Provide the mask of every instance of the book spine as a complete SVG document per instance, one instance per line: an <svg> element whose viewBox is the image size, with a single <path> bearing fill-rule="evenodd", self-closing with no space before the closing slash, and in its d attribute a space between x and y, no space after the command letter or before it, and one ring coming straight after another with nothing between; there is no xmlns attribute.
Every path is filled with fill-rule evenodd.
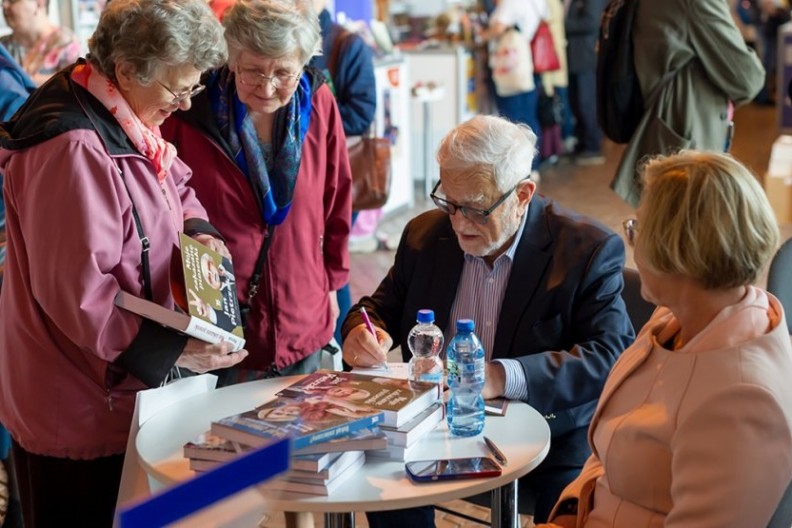
<svg viewBox="0 0 792 528"><path fill-rule="evenodd" d="M239 337L212 324L192 316L190 322L184 332L189 335L196 338L213 344L217 344L224 341L230 343L232 351L236 351L242 349L245 343L245 339Z"/></svg>
<svg viewBox="0 0 792 528"><path fill-rule="evenodd" d="M378 426L382 421L383 417L382 413L372 415L359 418L356 420L345 423L311 434L299 438L295 438L292 443L292 449L296 450L334 439L347 436L360 430Z"/></svg>

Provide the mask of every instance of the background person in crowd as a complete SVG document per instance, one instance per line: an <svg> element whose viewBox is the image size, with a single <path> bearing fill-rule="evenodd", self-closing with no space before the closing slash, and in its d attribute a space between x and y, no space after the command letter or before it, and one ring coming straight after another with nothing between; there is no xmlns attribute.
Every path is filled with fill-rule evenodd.
<svg viewBox="0 0 792 528"><path fill-rule="evenodd" d="M569 89L567 56L566 58L567 41L564 26L564 7L563 0L546 0L547 8L547 16L546 21L551 32L555 51L559 61L559 66L557 70L542 73L539 99L537 107L538 119L542 127L541 140L539 150L543 165L551 165L557 163L560 155L565 153L566 140L574 140L572 125L572 119L568 95Z"/></svg>
<svg viewBox="0 0 792 528"><path fill-rule="evenodd" d="M601 152L602 134L597 121L596 70L597 59L596 48L599 33L601 16L609 0L573 0L565 3L565 28L567 39L567 52L569 79L569 99L575 122L575 136L577 140L573 154L573 161L579 165L598 165L606 162Z"/></svg>
<svg viewBox="0 0 792 528"><path fill-rule="evenodd" d="M526 177L530 172L536 138L529 128L492 116L479 116L454 128L442 141L437 154L441 179L431 195L439 209L418 216L406 225L393 266L374 293L353 307L344 324L344 360L354 368L382 364L395 339L408 360L407 337L419 309L432 307L448 341L453 336L455 319L473 318L487 357L485 398L502 396L527 402L548 418L552 436L551 452L539 468L520 480L520 508L543 522L563 487L575 478L589 454L586 431L607 374L619 353L633 341L634 333L620 294L623 286L624 245L620 237L597 222L564 209L535 193L536 184ZM433 507L368 514L370 526L433 526ZM379 338L366 331L357 308L366 306Z"/></svg>
<svg viewBox="0 0 792 528"><path fill-rule="evenodd" d="M344 30L342 26L333 22L330 14L326 7L327 0L312 0L318 14L322 37L322 53L311 58L310 65L324 72L325 76L332 84L345 135L349 137L362 135L368 131L373 122L376 108L376 86L375 82L372 51L360 36L350 32L339 43L337 40ZM341 341L340 327L351 305L351 294L348 283L337 290L339 316L334 335L339 344ZM336 60L334 73L329 71L329 64L334 56ZM358 213L352 212L352 226Z"/></svg>
<svg viewBox="0 0 792 528"><path fill-rule="evenodd" d="M644 170L646 187L629 237L635 244L635 259L642 281L642 297L659 306L632 346L621 355L608 378L588 433L593 451L580 476L564 491L554 513L554 527L767 526L792 476L792 349L782 306L774 296L753 285L773 255L779 239L778 228L769 203L755 176L729 155L689 151L652 160Z"/></svg>
<svg viewBox="0 0 792 528"><path fill-rule="evenodd" d="M489 26L479 35L483 41L496 41L507 29L517 26L526 41L526 45L529 45L541 21L547 17L547 0L499 0L489 16ZM537 144L540 140L541 128L538 117L538 91L536 87L530 91L509 96L501 96L493 89L496 105L499 115L511 121L528 125L537 137ZM532 168L533 172L538 169L540 160L534 156ZM540 82L539 77L535 76L536 82Z"/></svg>
<svg viewBox="0 0 792 528"><path fill-rule="evenodd" d="M226 239L233 258L240 305L247 308L245 335L250 356L239 368L220 373L220 385L247 379L312 372L319 367L321 348L331 341L338 313L335 290L348 282L349 260L347 247L351 215L351 184L345 136L334 98L321 72L306 66L321 44L319 22L310 0L239 0L224 16L225 34L229 49L229 63L204 77L207 88L187 111L176 113L163 127L163 136L172 139L194 172L190 184L204 203L212 221ZM250 293L256 267L261 267L257 292ZM265 249L265 239L272 243Z"/></svg>
<svg viewBox="0 0 792 528"><path fill-rule="evenodd" d="M228 253L186 182L191 172L175 155L175 149L159 137L157 126L175 109L190 107L190 96L199 90L200 71L221 64L227 56L220 26L203 0L114 0L103 13L90 43L90 58L57 73L53 81L38 89L12 120L0 126L0 169L4 173L7 216L8 255L0 304L0 420L11 432L14 464L19 483L25 526L111 526L137 391L160 385L174 364L202 372L241 362L247 352L229 353L227 345L211 345L185 337L114 306L114 296L122 290L144 297L148 288L154 301L172 308L167 269L181 230L215 249ZM136 228L136 215L150 241L148 273L142 270L142 242Z"/></svg>
<svg viewBox="0 0 792 528"><path fill-rule="evenodd" d="M764 71L757 56L744 41L731 16L728 3L722 0L669 0L669 2L639 2L632 34L636 70L645 103L667 74L673 77L660 88L655 104L646 113L625 150L611 186L630 205L637 206L641 193L641 182L638 164L646 155L665 154L684 148L694 148L700 150L729 151L733 129L732 120L735 105L748 102L759 92L764 82Z"/></svg>
<svg viewBox="0 0 792 528"><path fill-rule="evenodd" d="M75 62L82 52L79 41L74 33L66 27L57 26L50 21L48 14L49 0L3 0L2 4L4 19L13 32L0 38L0 41L36 84L40 85L57 71Z"/></svg>

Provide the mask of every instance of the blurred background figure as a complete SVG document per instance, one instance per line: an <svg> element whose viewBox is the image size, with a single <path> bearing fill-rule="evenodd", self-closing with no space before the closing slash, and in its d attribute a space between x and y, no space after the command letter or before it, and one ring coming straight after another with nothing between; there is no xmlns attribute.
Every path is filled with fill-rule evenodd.
<svg viewBox="0 0 792 528"><path fill-rule="evenodd" d="M654 158L644 169L645 189L635 218L624 223L627 240L633 244L643 298L659 307L610 371L588 433L593 452L578 478L565 489L551 516L552 526L614 528L681 526L767 526L792 476L792 349L783 307L775 297L755 285L778 246L779 230L766 196L754 175L729 155L712 152L684 151L674 156Z"/></svg>
<svg viewBox="0 0 792 528"><path fill-rule="evenodd" d="M551 32L556 53L559 60L559 69L542 73L538 106L538 117L542 130L539 151L543 166L557 164L560 155L565 153L565 140L573 139L572 119L569 101L569 84L567 54L567 41L564 24L565 17L563 0L546 0L547 6L547 16L546 20Z"/></svg>
<svg viewBox="0 0 792 528"><path fill-rule="evenodd" d="M573 153L573 161L580 165L598 165L606 162L601 152L602 135L597 120L596 48L599 32L601 17L608 0L574 0L565 2L565 24L569 79L569 98L571 109L575 122L575 136L577 140Z"/></svg>
<svg viewBox="0 0 792 528"><path fill-rule="evenodd" d="M72 31L65 27L57 26L50 21L48 14L49 0L2 0L4 19L13 33L0 37L0 41L36 84L40 85L60 69L75 62L82 52L79 41Z"/></svg>
<svg viewBox="0 0 792 528"><path fill-rule="evenodd" d="M547 0L499 0L490 14L488 27L481 32L479 36L482 40L489 42L496 42L508 29L517 26L528 47L541 21L547 18L548 11ZM541 127L538 117L538 98L539 90L535 86L533 90L509 96L501 96L493 89L496 107L500 116L513 122L526 124L537 136L537 144L541 144ZM532 179L538 181L538 168L541 160L539 156L535 156L532 168ZM541 82L539 78L535 76L537 82Z"/></svg>
<svg viewBox="0 0 792 528"><path fill-rule="evenodd" d="M639 176L639 162L645 157L689 148L729 152L733 130L734 107L752 101L765 83L764 70L757 55L745 42L733 19L728 2L721 0L701 0L691 3L686 0L665 0L661 2L638 2L632 33L636 72L645 101L651 97L655 100L644 112L650 114L640 122L624 152L611 187L631 206L636 207L641 197L642 180Z"/></svg>

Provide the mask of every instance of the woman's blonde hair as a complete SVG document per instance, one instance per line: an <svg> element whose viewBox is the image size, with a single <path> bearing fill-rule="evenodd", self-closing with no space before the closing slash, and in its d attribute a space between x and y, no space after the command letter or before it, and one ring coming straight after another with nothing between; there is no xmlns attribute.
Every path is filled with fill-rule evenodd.
<svg viewBox="0 0 792 528"><path fill-rule="evenodd" d="M636 243L649 265L657 271L691 277L710 289L721 289L754 283L772 256L779 242L779 231L770 205L756 178L746 167L729 155L713 152L682 151L673 155L655 157L644 166L643 173L645 186L639 209L640 214L639 233Z"/></svg>

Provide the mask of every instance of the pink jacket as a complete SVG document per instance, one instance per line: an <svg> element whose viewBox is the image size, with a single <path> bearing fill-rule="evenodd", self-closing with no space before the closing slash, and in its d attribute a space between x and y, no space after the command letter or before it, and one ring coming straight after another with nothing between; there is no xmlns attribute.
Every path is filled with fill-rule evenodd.
<svg viewBox="0 0 792 528"><path fill-rule="evenodd" d="M792 349L782 308L776 299L758 288L752 288L741 302L722 311L708 327L682 348L672 352L662 346L678 330L678 322L666 308L658 309L631 346L616 363L606 384L588 434L594 451L578 478L569 485L560 498L580 498L578 524L587 528L682 527L699 528L731 526L745 528L766 527L792 477ZM762 336L754 337L757 329L764 330L769 314L771 325Z"/></svg>
<svg viewBox="0 0 792 528"><path fill-rule="evenodd" d="M80 126L61 133L28 118L29 127L41 127L50 138L30 146L15 145L13 150L0 149L0 168L6 176L4 192L7 209L8 258L0 303L0 420L26 450L42 455L86 459L124 452L137 391L158 383L184 348L184 337L142 324L140 318L113 306L116 293L121 289L142 297L141 244L133 220L130 193L152 245L149 252L154 299L172 308L168 277L168 263L186 219L206 219L205 212L186 183L191 171L177 158L162 188L147 158L125 150L123 137L118 144L109 144L93 129ZM0 139L6 147L13 142L12 122L0 126ZM51 121L55 128L71 126L69 119L79 120L80 111ZM57 100L67 100L71 92L54 94ZM107 131L118 125L102 122Z"/></svg>
<svg viewBox="0 0 792 528"><path fill-rule="evenodd" d="M347 283L349 270L348 240L351 218L351 176L343 127L333 96L325 84L314 92L310 127L303 146L301 163L291 209L285 221L276 227L257 295L253 300L245 333L247 350L251 353L239 367L266 370L274 364L280 368L290 365L318 350L331 340L335 324L331 317L328 294ZM190 183L207 210L210 220L223 236L232 254L239 298L243 303L248 301L248 286L266 231L254 194L246 178L229 156L205 130L216 133L216 124L209 114L208 102L198 96L187 118L196 119L196 113L202 119L201 130L183 120L178 112L162 126L163 136L176 144L181 158L193 168L194 175Z"/></svg>

